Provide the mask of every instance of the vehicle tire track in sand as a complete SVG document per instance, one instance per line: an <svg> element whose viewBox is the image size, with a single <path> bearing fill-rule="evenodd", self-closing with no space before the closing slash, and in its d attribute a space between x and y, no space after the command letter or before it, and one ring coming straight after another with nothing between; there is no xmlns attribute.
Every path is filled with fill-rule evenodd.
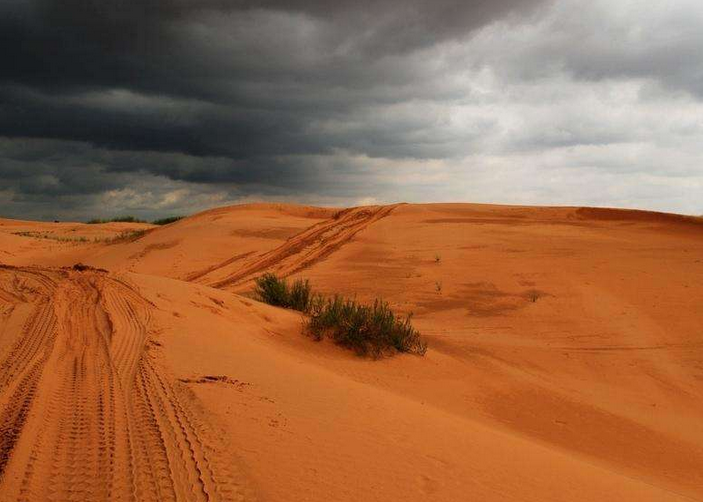
<svg viewBox="0 0 703 502"><path fill-rule="evenodd" d="M284 244L244 263L232 274L223 279L209 281L206 275L196 281L218 288L238 285L246 282L265 271L273 272L284 277L305 269L327 257L353 239L355 235L377 221L389 215L399 204L394 205L351 208L340 211L333 218L314 225L287 240Z"/></svg>
<svg viewBox="0 0 703 502"><path fill-rule="evenodd" d="M212 433L183 388L176 385L147 347L152 305L127 283L98 271L3 269L0 273L0 303L9 308L23 304L31 306L16 342L0 358L0 501L53 501L89 500L146 501L177 501L244 500L241 486L223 465L229 463L220 451L212 447Z"/></svg>

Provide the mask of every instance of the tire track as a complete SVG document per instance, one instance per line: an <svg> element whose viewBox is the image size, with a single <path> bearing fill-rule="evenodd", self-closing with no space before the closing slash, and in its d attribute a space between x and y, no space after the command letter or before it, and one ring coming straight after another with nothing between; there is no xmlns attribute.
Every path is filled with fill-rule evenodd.
<svg viewBox="0 0 703 502"><path fill-rule="evenodd" d="M216 443L206 421L190 403L184 389L178 386L147 347L153 306L128 283L98 271L22 269L0 269L0 302L10 310L23 304L26 317L15 343L0 358L0 501L108 501L208 501L244 499L238 483L226 467L227 458L211 445Z"/></svg>
<svg viewBox="0 0 703 502"><path fill-rule="evenodd" d="M326 258L353 239L355 235L377 221L389 215L399 204L394 205L352 208L343 210L336 214L334 218L316 224L291 238L279 247L247 261L224 279L208 280L206 275L197 280L209 286L220 288L240 285L267 271L272 272L284 277L305 269Z"/></svg>

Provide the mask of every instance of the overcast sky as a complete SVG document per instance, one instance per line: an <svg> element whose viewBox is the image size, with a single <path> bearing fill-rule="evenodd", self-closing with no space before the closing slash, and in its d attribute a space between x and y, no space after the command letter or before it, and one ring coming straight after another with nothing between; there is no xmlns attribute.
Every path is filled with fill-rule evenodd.
<svg viewBox="0 0 703 502"><path fill-rule="evenodd" d="M0 216L25 218L80 219L128 214L151 218L251 200L276 200L328 205L436 201L615 206L703 214L703 3L699 0L340 0L0 0Z"/></svg>

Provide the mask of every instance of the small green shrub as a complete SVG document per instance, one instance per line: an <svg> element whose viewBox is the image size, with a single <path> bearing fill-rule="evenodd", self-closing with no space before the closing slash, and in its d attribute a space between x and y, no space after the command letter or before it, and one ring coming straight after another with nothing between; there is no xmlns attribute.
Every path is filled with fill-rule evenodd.
<svg viewBox="0 0 703 502"><path fill-rule="evenodd" d="M277 306L296 310L307 313L312 309L315 299L308 280L297 279L290 287L285 279L278 278L275 274L267 273L256 279L256 294L262 302Z"/></svg>
<svg viewBox="0 0 703 502"><path fill-rule="evenodd" d="M376 358L394 352L405 352L424 355L428 347L417 330L411 325L411 316L402 318L393 313L388 304L380 300L375 300L373 305L365 305L337 296L327 299L318 294L313 294L308 280L296 280L290 288L285 279L279 278L275 274L267 273L257 279L255 292L261 301L276 306L297 310L310 315L306 328L307 334L318 341L328 337L338 344L350 349L363 356L369 355Z"/></svg>
<svg viewBox="0 0 703 502"><path fill-rule="evenodd" d="M533 303L537 302L544 294L542 291L535 289L529 289L523 293L523 296Z"/></svg>
<svg viewBox="0 0 703 502"><path fill-rule="evenodd" d="M283 278L278 278L275 274L267 273L256 279L256 289L255 291L260 300L271 305L287 308L289 307L289 294L287 282Z"/></svg>
<svg viewBox="0 0 703 502"><path fill-rule="evenodd" d="M355 300L343 299L338 295L317 306L312 312L307 327L308 334L318 341L327 336L336 343L350 349L363 356L369 355L377 358L394 351L424 355L428 347L411 323L411 316L401 318L392 311L387 303L377 299L372 305L359 304Z"/></svg>
<svg viewBox="0 0 703 502"><path fill-rule="evenodd" d="M288 298L288 307L305 313L309 312L312 306L313 298L310 285L308 280L299 279L294 282L289 291Z"/></svg>

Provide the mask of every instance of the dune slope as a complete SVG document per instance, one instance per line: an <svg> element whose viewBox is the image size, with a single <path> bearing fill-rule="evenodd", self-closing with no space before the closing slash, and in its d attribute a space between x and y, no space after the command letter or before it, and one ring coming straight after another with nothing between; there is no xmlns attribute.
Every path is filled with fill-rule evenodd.
<svg viewBox="0 0 703 502"><path fill-rule="evenodd" d="M106 247L82 258L88 263L113 270L131 271L192 281L198 280L213 270L233 266L237 267L244 258L261 255L311 226L332 217L338 210L277 204L249 204L210 210L153 230L138 240ZM68 255L64 259L63 264L70 264L74 258Z"/></svg>
<svg viewBox="0 0 703 502"><path fill-rule="evenodd" d="M335 363L360 369L369 364L299 337L299 316L267 307L249 308L249 301L211 289L140 276L113 276L90 270L3 269L0 283L5 310L3 329L21 326L2 360L3 416L0 438L0 491L4 500L233 500L261 498L267 500L458 500L468 492L483 500L601 500L605 498L648 500L683 500L678 496L529 441L494 430L378 386L361 383L334 369ZM420 364L442 364L441 353L438 360L407 359L382 371L387 374L418 370ZM223 432L228 441L216 438Z"/></svg>
<svg viewBox="0 0 703 502"><path fill-rule="evenodd" d="M703 500L703 342L701 338L703 286L703 224L700 218L648 212L589 208L543 208L454 204L376 206L343 210L257 203L211 210L121 242L67 241L17 233L45 231L54 236L96 231L77 224L10 222L0 225L0 262L22 266L0 268L0 500L466 500ZM300 314L263 305L240 294L250 295L253 278L268 270L287 277L308 277L316 290L368 300L381 296L400 312L410 312L431 346L425 357L404 356L378 361L359 359L326 342L316 343L303 335ZM80 262L107 270L51 268Z"/></svg>
<svg viewBox="0 0 703 502"><path fill-rule="evenodd" d="M451 357L432 351L425 358L402 357L380 362L360 359L327 344L314 343L300 334L300 317L295 313L253 305L265 330L242 329L236 306L250 301L205 288L199 289L199 307L190 310L192 290L173 284L155 303L164 307L158 320L166 325L177 323L164 345L164 357L222 425L248 470L262 500L417 501L479 500L504 501L689 500L685 496L533 440L435 406L410 386L399 384L417 382L420 387L431 382L437 391L459 366ZM157 280L143 278L143 289L157 287ZM166 306L176 312L188 312L187 318L173 318ZM203 374L221 375L218 381L203 380ZM211 327L205 333L200 326Z"/></svg>
<svg viewBox="0 0 703 502"><path fill-rule="evenodd" d="M383 218L374 218L337 247L335 243L346 231L345 225L329 219L268 253L286 258L279 261L254 260L236 269L212 271L213 285L241 292L250 291L252 277L265 271L308 278L317 289L329 294L339 293L369 301L380 295L400 311L413 312L415 323L430 340L431 352L438 350L461 364L446 365L441 376L414 374L403 383L387 375L380 378L403 393L420 393L425 400L451 412L519 433L616 470L695 497L702 497L703 475L703 413L701 311L698 306L703 296L703 219L641 211L588 208L542 208L449 204L391 206ZM310 249L321 250L335 246L323 259L309 259ZM312 243L308 248L298 245L299 241Z"/></svg>

